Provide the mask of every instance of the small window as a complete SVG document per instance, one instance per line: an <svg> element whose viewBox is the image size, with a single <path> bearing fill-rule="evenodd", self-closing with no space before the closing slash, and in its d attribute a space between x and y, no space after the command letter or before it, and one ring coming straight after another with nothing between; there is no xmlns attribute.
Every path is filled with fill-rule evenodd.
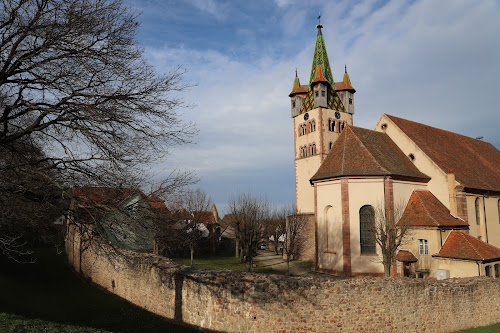
<svg viewBox="0 0 500 333"><path fill-rule="evenodd" d="M476 224L479 225L480 225L480 215L479 202L479 198L476 198L475 203L475 208L476 220Z"/></svg>
<svg viewBox="0 0 500 333"><path fill-rule="evenodd" d="M500 264L496 264L494 265L495 277L498 278L500 277Z"/></svg>
<svg viewBox="0 0 500 333"><path fill-rule="evenodd" d="M319 96L319 92L318 89L315 93L315 97L318 97Z"/></svg>
<svg viewBox="0 0 500 333"><path fill-rule="evenodd" d="M382 124L381 127L382 130L386 130L387 128L387 124Z"/></svg>
<svg viewBox="0 0 500 333"><path fill-rule="evenodd" d="M322 97L325 97L325 92L323 89L321 92Z"/></svg>
<svg viewBox="0 0 500 333"><path fill-rule="evenodd" d="M478 240L482 240L482 236L478 236L478 238L477 236Z"/></svg>
<svg viewBox="0 0 500 333"><path fill-rule="evenodd" d="M488 277L492 277L492 274L491 265L486 265L485 268L485 275Z"/></svg>
<svg viewBox="0 0 500 333"><path fill-rule="evenodd" d="M428 243L426 239L419 239L419 254L422 255L428 255Z"/></svg>
<svg viewBox="0 0 500 333"><path fill-rule="evenodd" d="M333 142L330 142L329 145L329 149L331 150L333 146Z"/></svg>
<svg viewBox="0 0 500 333"><path fill-rule="evenodd" d="M353 105L351 104L353 104L353 99L351 98L349 98L349 104Z"/></svg>
<svg viewBox="0 0 500 333"><path fill-rule="evenodd" d="M413 162L415 159L415 158L414 154L410 154L408 155L411 161Z"/></svg>
<svg viewBox="0 0 500 333"><path fill-rule="evenodd" d="M296 102L294 101L292 101L292 108L295 108L296 106Z"/></svg>
<svg viewBox="0 0 500 333"><path fill-rule="evenodd" d="M314 143L311 147L311 155L316 155L316 146Z"/></svg>

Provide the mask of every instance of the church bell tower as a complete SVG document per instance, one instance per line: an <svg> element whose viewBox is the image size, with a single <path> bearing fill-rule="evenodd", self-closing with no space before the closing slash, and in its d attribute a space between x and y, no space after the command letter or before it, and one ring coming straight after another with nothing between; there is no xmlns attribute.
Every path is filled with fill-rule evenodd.
<svg viewBox="0 0 500 333"><path fill-rule="evenodd" d="M296 71L292 92L288 95L291 99L291 115L293 119L294 130L295 188L296 206L299 213L314 213L314 191L309 181L316 172L330 151L333 144L346 125L353 125L354 103L354 89L351 84L346 70L343 81L336 84L333 78L322 32L323 25L318 24L316 42L309 81L309 85L301 85Z"/></svg>

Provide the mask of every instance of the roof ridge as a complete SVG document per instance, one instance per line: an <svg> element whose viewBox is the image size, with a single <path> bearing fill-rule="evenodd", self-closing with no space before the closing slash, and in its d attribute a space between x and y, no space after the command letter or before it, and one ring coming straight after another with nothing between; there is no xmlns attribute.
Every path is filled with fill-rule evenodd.
<svg viewBox="0 0 500 333"><path fill-rule="evenodd" d="M353 129L352 131L355 135L356 139L358 140L365 150L366 151L367 151L369 155L381 169L383 169L385 172L390 173L389 170L380 164L378 160L375 158L371 152L362 141L355 132ZM380 132L373 131L373 132L378 133ZM348 127L351 127L349 124ZM356 127L359 128L361 127ZM372 130L367 130L370 131ZM352 127L354 127L353 125ZM364 128L363 130L365 130ZM382 132L381 134L383 134Z"/></svg>
<svg viewBox="0 0 500 333"><path fill-rule="evenodd" d="M438 228L439 224L435 218L434 218L432 214L430 214L430 213L421 197L418 194L417 197L421 204L423 208L429 217L436 223L434 223Z"/></svg>
<svg viewBox="0 0 500 333"><path fill-rule="evenodd" d="M477 251L475 247L469 240L465 235L466 234L462 232L457 230L452 230L461 234L462 238L470 245L473 250L478 256L480 258L483 260L484 260L481 254Z"/></svg>
<svg viewBox="0 0 500 333"><path fill-rule="evenodd" d="M414 123L424 126L439 130L445 132L446 132L463 137L470 139L475 140L482 143L489 144L491 145L491 143L486 141L481 140L468 136L448 130L429 125L419 122L403 118L387 114L386 112L385 115L387 115L389 117L395 118Z"/></svg>

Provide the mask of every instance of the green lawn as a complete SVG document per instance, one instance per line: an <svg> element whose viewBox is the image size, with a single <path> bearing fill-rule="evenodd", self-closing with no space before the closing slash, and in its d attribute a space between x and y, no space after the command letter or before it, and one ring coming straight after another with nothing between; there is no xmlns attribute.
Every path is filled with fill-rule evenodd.
<svg viewBox="0 0 500 333"><path fill-rule="evenodd" d="M56 255L55 251L45 250L35 264L16 264L5 260L0 255L0 313L20 315L27 318L45 320L50 322L98 329L115 332L196 332L197 330L178 325L145 311L114 295L102 290L78 276L67 263L64 254ZM28 331L20 329L12 332L23 332Z"/></svg>
<svg viewBox="0 0 500 333"><path fill-rule="evenodd" d="M496 333L500 332L500 324L498 324L494 325L481 327L465 330L459 331L454 333Z"/></svg>
<svg viewBox="0 0 500 333"><path fill-rule="evenodd" d="M36 333L40 332L49 333L108 333L111 331L79 326L68 325L37 319L31 319L16 315L0 313L0 332L9 333L16 333L20 332L31 333Z"/></svg>
<svg viewBox="0 0 500 333"><path fill-rule="evenodd" d="M195 257L194 262L194 267L199 269L214 270L225 270L242 271L246 271L246 263L240 263L240 259L233 256L219 256L215 257L205 256L198 257L200 258ZM262 267L254 267L251 272L262 273L277 273L271 269ZM179 258L173 258L174 261L180 264L188 266L190 265L190 258L181 257Z"/></svg>

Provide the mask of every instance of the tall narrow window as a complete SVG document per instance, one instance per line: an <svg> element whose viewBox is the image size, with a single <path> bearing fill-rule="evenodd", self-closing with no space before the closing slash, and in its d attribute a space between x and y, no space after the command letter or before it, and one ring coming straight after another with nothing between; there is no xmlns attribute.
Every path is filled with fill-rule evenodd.
<svg viewBox="0 0 500 333"><path fill-rule="evenodd" d="M328 125L329 131L332 131L332 125L331 127L332 123L332 119L328 119Z"/></svg>
<svg viewBox="0 0 500 333"><path fill-rule="evenodd" d="M322 97L325 97L325 92L323 89L321 92Z"/></svg>
<svg viewBox="0 0 500 333"><path fill-rule="evenodd" d="M498 278L500 277L500 264L496 264L494 265L495 277Z"/></svg>
<svg viewBox="0 0 500 333"><path fill-rule="evenodd" d="M292 101L292 108L295 108L296 104L296 102L294 101Z"/></svg>
<svg viewBox="0 0 500 333"><path fill-rule="evenodd" d="M425 239L419 239L419 254L422 255L428 255L428 241Z"/></svg>
<svg viewBox="0 0 500 333"><path fill-rule="evenodd" d="M476 198L475 203L475 208L476 220L476 224L479 225L480 225L480 215L479 202L479 198Z"/></svg>
<svg viewBox="0 0 500 333"><path fill-rule="evenodd" d="M349 98L349 104L353 104L353 99L351 98Z"/></svg>
<svg viewBox="0 0 500 333"><path fill-rule="evenodd" d="M492 276L491 265L486 265L485 268L485 274L487 277L491 277Z"/></svg>
<svg viewBox="0 0 500 333"><path fill-rule="evenodd" d="M329 150L331 150L333 146L333 144L331 141L329 144Z"/></svg>
<svg viewBox="0 0 500 333"><path fill-rule="evenodd" d="M302 135L305 135L306 133L306 125L304 125L306 124L302 125Z"/></svg>
<svg viewBox="0 0 500 333"><path fill-rule="evenodd" d="M499 224L500 222L500 198L498 201L498 210Z"/></svg>
<svg viewBox="0 0 500 333"><path fill-rule="evenodd" d="M360 220L360 242L361 254L376 254L375 226L375 212L372 206L368 205L362 206L359 212Z"/></svg>
<svg viewBox="0 0 500 333"><path fill-rule="evenodd" d="M316 155L316 146L314 143L311 147L311 155Z"/></svg>
<svg viewBox="0 0 500 333"><path fill-rule="evenodd" d="M318 97L319 95L319 91L318 89L315 93L315 97Z"/></svg>

